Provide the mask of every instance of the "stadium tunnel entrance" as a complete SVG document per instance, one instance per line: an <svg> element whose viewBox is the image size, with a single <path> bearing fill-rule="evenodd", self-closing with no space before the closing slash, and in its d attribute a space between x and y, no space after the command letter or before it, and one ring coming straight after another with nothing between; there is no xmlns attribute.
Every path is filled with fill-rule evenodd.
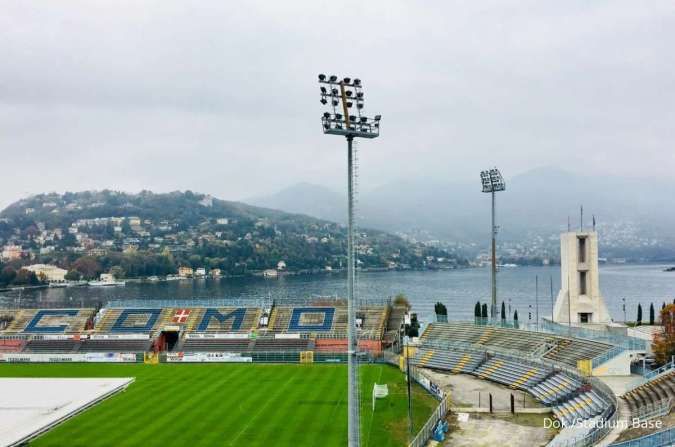
<svg viewBox="0 0 675 447"><path fill-rule="evenodd" d="M161 332L159 346L162 351L172 351L178 342L180 337L180 331L176 329L166 330L166 329Z"/></svg>

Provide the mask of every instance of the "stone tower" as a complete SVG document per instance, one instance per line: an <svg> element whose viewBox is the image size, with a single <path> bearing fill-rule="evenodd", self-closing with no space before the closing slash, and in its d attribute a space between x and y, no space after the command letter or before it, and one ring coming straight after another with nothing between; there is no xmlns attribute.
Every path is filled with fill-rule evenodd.
<svg viewBox="0 0 675 447"><path fill-rule="evenodd" d="M561 233L561 288L554 307L553 317L555 322L567 324L570 320L574 324L605 324L611 321L609 312L599 288L598 255L598 240L596 231L581 231Z"/></svg>

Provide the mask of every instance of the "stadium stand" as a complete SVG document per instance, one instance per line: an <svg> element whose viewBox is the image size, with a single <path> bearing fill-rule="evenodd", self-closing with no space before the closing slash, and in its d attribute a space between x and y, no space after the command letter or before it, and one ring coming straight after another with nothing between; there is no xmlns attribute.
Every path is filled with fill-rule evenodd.
<svg viewBox="0 0 675 447"><path fill-rule="evenodd" d="M526 331L517 329L475 325L469 322L452 322L448 323L431 323L421 337L421 343L430 342L441 342L460 343L498 350L517 351L521 353L530 355L541 351L545 359L556 361L576 368L578 360L591 359L612 349L613 346L599 342L581 339L570 339L546 333Z"/></svg>
<svg viewBox="0 0 675 447"><path fill-rule="evenodd" d="M529 389L530 393L540 401L545 404L550 404L556 401L564 400L566 398L576 390L581 387L582 384L579 380L561 372L557 372L541 382Z"/></svg>
<svg viewBox="0 0 675 447"><path fill-rule="evenodd" d="M94 309L23 309L14 312L12 321L0 333L5 334L11 333L64 334L79 333L85 330L94 313Z"/></svg>
<svg viewBox="0 0 675 447"><path fill-rule="evenodd" d="M646 383L630 391L622 396L632 413L636 413L641 408L650 405L655 405L661 402L665 399L673 399L675 402L675 371L672 371Z"/></svg>
<svg viewBox="0 0 675 447"><path fill-rule="evenodd" d="M184 340L184 344L175 350L187 352L246 352L252 350L252 343L247 339L213 339L189 338Z"/></svg>
<svg viewBox="0 0 675 447"><path fill-rule="evenodd" d="M88 339L82 341L78 352L123 352L127 353L138 352L148 352L152 343L151 339L133 339L129 340L121 339Z"/></svg>
<svg viewBox="0 0 675 447"><path fill-rule="evenodd" d="M255 341L254 350L262 352L275 351L284 351L288 352L305 351L309 350L309 339L284 339L264 338L260 338Z"/></svg>
<svg viewBox="0 0 675 447"><path fill-rule="evenodd" d="M552 411L557 418L567 424L572 424L574 421L588 419L601 414L611 405L598 395L594 390L581 393L553 407Z"/></svg>
<svg viewBox="0 0 675 447"><path fill-rule="evenodd" d="M421 348L416 351L414 356L411 360L412 363L422 367L444 370L454 373L472 373L485 359L484 355L473 353L463 353L439 349L433 349Z"/></svg>
<svg viewBox="0 0 675 447"><path fill-rule="evenodd" d="M27 341L23 352L42 353L68 353L77 351L80 343L72 339L62 340L45 340L36 339Z"/></svg>
<svg viewBox="0 0 675 447"><path fill-rule="evenodd" d="M28 309L0 311L0 352L66 353L79 352L138 352L154 350L225 352L282 351L297 352L316 349L322 352L342 352L346 351L347 308L344 300L324 299L315 301L309 300L297 305L283 304L264 311L262 307L238 306L206 305L187 307L176 307L186 302L173 301L157 307L154 302L133 301L135 307L125 307L121 302L102 308L97 312L93 309ZM381 352L382 339L392 315L388 303L376 304L370 303L357 309L357 317L360 321L359 344L362 349L372 352ZM259 326L263 312L269 312L269 321ZM393 318L401 320L403 315L399 310Z"/></svg>
<svg viewBox="0 0 675 447"><path fill-rule="evenodd" d="M553 371L547 368L531 365L517 363L498 357L492 357L473 372L480 378L489 380L504 384L514 389L528 389L534 386L548 376Z"/></svg>

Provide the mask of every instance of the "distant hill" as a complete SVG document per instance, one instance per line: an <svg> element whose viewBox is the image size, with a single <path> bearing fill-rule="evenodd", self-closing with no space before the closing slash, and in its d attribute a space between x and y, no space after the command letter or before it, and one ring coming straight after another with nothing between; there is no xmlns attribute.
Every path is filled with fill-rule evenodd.
<svg viewBox="0 0 675 447"><path fill-rule="evenodd" d="M614 257L623 255L641 257L640 253L648 252L652 258L669 258L675 256L675 207L671 205L675 192L675 183L666 179L630 179L606 176L598 177L576 175L561 169L547 167L532 170L507 179L507 191L498 193L497 212L501 241L528 242L535 237L552 238L551 246L555 248L557 234L566 229L569 215L573 229L579 227L579 207L583 204L585 212L585 224L588 229L592 224L592 215L596 215L603 248ZM443 182L419 179L391 183L359 196L359 219L363 226L394 232L412 233L448 241L481 244L489 235L490 196L481 192L479 178L474 182ZM301 183L270 197L277 201L278 208L323 218L330 216L337 221L345 208L345 201L342 196L325 188ZM253 204L269 203L262 200L252 199Z"/></svg>
<svg viewBox="0 0 675 447"><path fill-rule="evenodd" d="M0 212L0 245L13 244L23 248L24 258L13 263L39 262L56 263L69 270L77 270L85 277L95 276L102 271L115 271L119 276L132 277L175 273L178 266L218 268L226 274L242 274L277 268L282 260L285 269L296 272L338 269L345 265L346 233L344 226L323 219L218 199L189 191L157 194L148 191L132 194L107 190L59 194L41 194L20 200ZM409 242L400 237L377 230L360 230L358 236L359 266L363 268L453 268L466 262L449 251Z"/></svg>

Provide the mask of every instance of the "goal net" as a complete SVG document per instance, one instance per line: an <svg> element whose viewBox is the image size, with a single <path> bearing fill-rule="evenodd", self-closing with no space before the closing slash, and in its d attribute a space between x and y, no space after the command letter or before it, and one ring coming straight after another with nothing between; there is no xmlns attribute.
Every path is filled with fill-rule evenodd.
<svg viewBox="0 0 675 447"><path fill-rule="evenodd" d="M374 412L376 399L381 398L387 397L389 393L388 390L388 386L387 384L379 385L375 383L373 387L372 398L372 404L373 410Z"/></svg>

